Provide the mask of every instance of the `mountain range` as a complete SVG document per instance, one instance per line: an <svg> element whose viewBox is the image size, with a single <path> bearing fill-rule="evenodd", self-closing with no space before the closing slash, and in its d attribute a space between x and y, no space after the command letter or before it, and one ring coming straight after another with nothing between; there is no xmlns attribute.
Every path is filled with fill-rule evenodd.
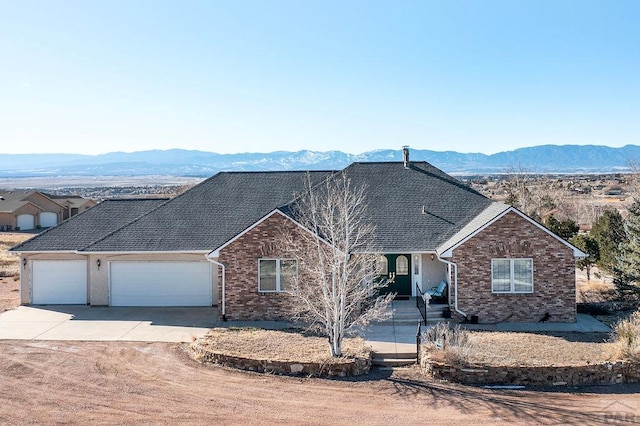
<svg viewBox="0 0 640 426"><path fill-rule="evenodd" d="M221 171L313 170L340 169L355 161L402 161L402 150L375 150L356 155L337 151L320 152L305 150L294 152L280 151L265 153L220 154L211 152L176 149L166 150L151 150L128 153L116 152L98 155L56 154L0 154L0 177L85 176L130 176L161 175L206 177ZM517 170L524 170L531 173L608 173L630 171L630 165L640 159L640 146L628 145L618 148L596 145L543 145L490 154L410 149L410 161L427 161L448 173L459 175L497 174Z"/></svg>

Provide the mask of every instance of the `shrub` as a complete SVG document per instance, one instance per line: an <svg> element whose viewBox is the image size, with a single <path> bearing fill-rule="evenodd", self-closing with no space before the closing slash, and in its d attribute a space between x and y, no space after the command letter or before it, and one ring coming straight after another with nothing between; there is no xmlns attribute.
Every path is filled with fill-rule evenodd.
<svg viewBox="0 0 640 426"><path fill-rule="evenodd" d="M609 308L603 303L577 303L577 313L581 313L591 315L607 315L611 313Z"/></svg>
<svg viewBox="0 0 640 426"><path fill-rule="evenodd" d="M619 358L621 358L636 361L640 361L640 311L635 311L628 319L624 319L617 323L612 333L612 339L617 347L617 354Z"/></svg>
<svg viewBox="0 0 640 426"><path fill-rule="evenodd" d="M445 322L440 322L426 329L422 336L422 353L427 354L433 359L443 361L452 364L465 364L473 347L468 330L462 328L458 325L452 328Z"/></svg>

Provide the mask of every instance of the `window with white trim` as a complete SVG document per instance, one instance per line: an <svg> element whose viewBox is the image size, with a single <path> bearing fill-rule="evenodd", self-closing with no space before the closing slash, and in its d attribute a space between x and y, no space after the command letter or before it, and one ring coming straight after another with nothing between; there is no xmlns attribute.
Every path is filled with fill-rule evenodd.
<svg viewBox="0 0 640 426"><path fill-rule="evenodd" d="M533 293L533 259L492 259L492 293Z"/></svg>
<svg viewBox="0 0 640 426"><path fill-rule="evenodd" d="M261 292L285 292L294 290L296 286L297 276L297 261L294 259L259 259L258 270L258 290Z"/></svg>

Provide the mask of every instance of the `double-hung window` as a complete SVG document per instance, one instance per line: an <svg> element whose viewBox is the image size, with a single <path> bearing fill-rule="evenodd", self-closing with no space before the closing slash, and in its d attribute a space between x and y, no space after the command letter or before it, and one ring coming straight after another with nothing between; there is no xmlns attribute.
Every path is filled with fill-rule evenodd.
<svg viewBox="0 0 640 426"><path fill-rule="evenodd" d="M492 259L492 293L533 293L533 259Z"/></svg>
<svg viewBox="0 0 640 426"><path fill-rule="evenodd" d="M285 292L295 290L297 277L297 261L294 259L260 259L258 266L258 290L261 292Z"/></svg>

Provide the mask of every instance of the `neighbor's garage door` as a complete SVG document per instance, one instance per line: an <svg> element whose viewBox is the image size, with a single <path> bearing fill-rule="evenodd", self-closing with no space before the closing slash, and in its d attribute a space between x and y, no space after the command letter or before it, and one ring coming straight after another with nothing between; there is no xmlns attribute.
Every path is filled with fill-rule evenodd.
<svg viewBox="0 0 640 426"><path fill-rule="evenodd" d="M211 269L209 262L111 262L110 274L111 306L212 306L212 292Z"/></svg>
<svg viewBox="0 0 640 426"><path fill-rule="evenodd" d="M34 216L30 214L22 214L17 216L17 225L20 229L21 230L30 230L35 228L35 223Z"/></svg>
<svg viewBox="0 0 640 426"><path fill-rule="evenodd" d="M82 260L34 260L32 263L32 304L87 304L87 270L86 261Z"/></svg>
<svg viewBox="0 0 640 426"><path fill-rule="evenodd" d="M57 214L53 212L44 212L40 213L40 223L41 227L51 227L57 225Z"/></svg>

